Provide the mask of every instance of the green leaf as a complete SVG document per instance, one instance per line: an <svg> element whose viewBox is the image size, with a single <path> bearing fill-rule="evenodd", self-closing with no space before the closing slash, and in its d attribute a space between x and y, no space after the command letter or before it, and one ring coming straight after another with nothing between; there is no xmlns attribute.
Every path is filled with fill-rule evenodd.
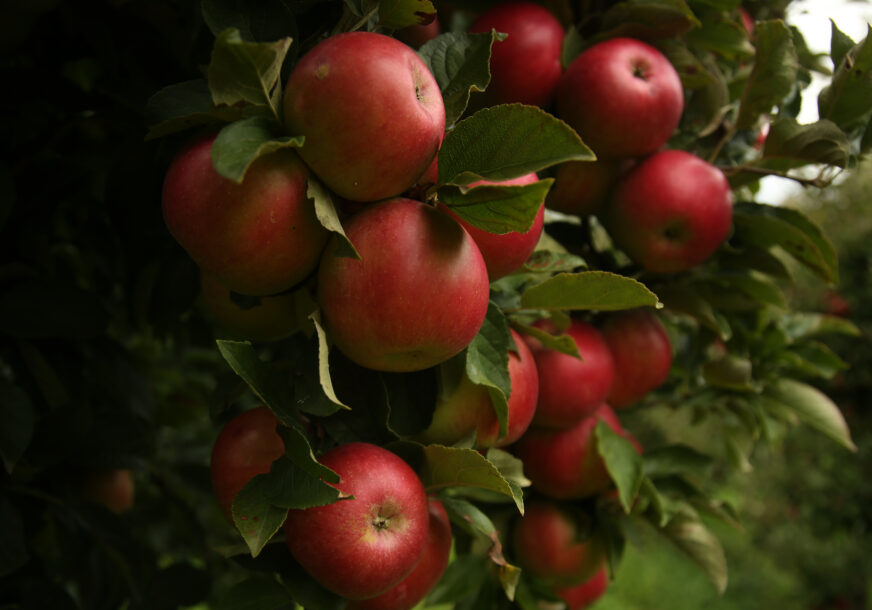
<svg viewBox="0 0 872 610"><path fill-rule="evenodd" d="M525 233L529 231L538 213L553 182L553 178L547 178L531 184L517 186L495 185L483 185L467 190L462 187L448 185L438 188L438 199L472 226L496 234L504 234L512 232Z"/></svg>
<svg viewBox="0 0 872 610"><path fill-rule="evenodd" d="M602 17L602 23L593 41L622 36L633 37L646 40L677 37L702 24L683 0L626 0L611 6Z"/></svg>
<svg viewBox="0 0 872 610"><path fill-rule="evenodd" d="M439 152L439 184L466 185L479 180L502 181L528 174L570 160L594 160L594 154L567 124L537 107L514 104L506 104L483 109L458 123L445 137Z"/></svg>
<svg viewBox="0 0 872 610"><path fill-rule="evenodd" d="M151 140L197 126L234 121L243 117L245 113L242 108L223 106L219 108L214 106L208 84L205 79L196 79L167 86L150 97L146 106L146 116L149 129L145 140Z"/></svg>
<svg viewBox="0 0 872 610"><path fill-rule="evenodd" d="M841 334L851 336L860 336L862 331L851 321L834 315L806 312L790 312L779 318L778 323L790 340L806 339L824 334Z"/></svg>
<svg viewBox="0 0 872 610"><path fill-rule="evenodd" d="M351 409L346 404L339 399L335 392L330 374L329 361L329 343L326 331L323 328L320 317L320 312L317 311L312 313L309 317L314 326L318 343L318 377L320 386L325 396L335 405L340 408ZM327 415L330 413L318 413L323 415Z"/></svg>
<svg viewBox="0 0 872 610"><path fill-rule="evenodd" d="M735 124L738 129L748 129L753 127L760 115L771 111L773 107L778 106L792 92L795 85L798 68L798 59L790 29L781 20L757 21L755 33L756 56L753 69L743 92L739 114Z"/></svg>
<svg viewBox="0 0 872 610"><path fill-rule="evenodd" d="M797 167L810 163L818 163L846 168L850 155L850 143L844 132L833 122L825 119L806 125L799 125L794 118L779 118L772 123L764 145L763 156L767 159L777 159L790 162L790 167Z"/></svg>
<svg viewBox="0 0 872 610"><path fill-rule="evenodd" d="M693 283L680 284L676 283L658 289L658 295L667 310L686 314L694 318L703 326L715 333L723 340L728 340L733 334L728 320L717 313L711 302L704 297Z"/></svg>
<svg viewBox="0 0 872 610"><path fill-rule="evenodd" d="M831 120L842 129L848 131L864 123L872 112L869 102L872 97L872 45L869 41L869 27L867 27L867 36L850 50L836 66L831 83L822 89L818 97L818 113L821 118Z"/></svg>
<svg viewBox="0 0 872 610"><path fill-rule="evenodd" d="M596 423L595 432L597 443L597 450L602 457L608 472L617 487L619 497L625 511L629 513L641 485L643 474L643 463L642 458L629 440L619 434L603 421Z"/></svg>
<svg viewBox="0 0 872 610"><path fill-rule="evenodd" d="M498 448L491 448L486 452L486 457L497 469L500 473L510 484L519 487L529 487L532 483L523 473L523 462L508 452Z"/></svg>
<svg viewBox="0 0 872 610"><path fill-rule="evenodd" d="M667 58L679 74L683 88L691 90L701 89L714 83L716 78L706 67L702 61L688 49L685 44L676 39L665 39L656 42L656 46Z"/></svg>
<svg viewBox="0 0 872 610"><path fill-rule="evenodd" d="M259 399L275 413L284 422L290 425L295 419L295 407L291 398L292 394L290 386L285 383L286 378L279 376L270 363L261 360L251 343L246 341L216 340L217 346L221 354L236 374L244 380Z"/></svg>
<svg viewBox="0 0 872 610"><path fill-rule="evenodd" d="M281 67L291 43L291 38L283 38L277 41L267 43L245 42L236 28L229 28L216 37L209 66L206 71L210 91L214 105L234 106L238 104L248 104L263 107L276 122L281 122L280 100L282 91L280 80Z"/></svg>
<svg viewBox="0 0 872 610"><path fill-rule="evenodd" d="M32 404L27 393L18 387L0 378L0 421L4 422L0 430L0 459L3 463L7 473L11 473L18 461L22 456L29 445L33 435L35 424L35 417Z"/></svg>
<svg viewBox="0 0 872 610"><path fill-rule="evenodd" d="M296 21L288 2L284 0L260 0L256 2L240 2L236 0L201 0L201 11L205 22L212 34L216 37L229 28L237 28L243 40L251 42L268 42L277 40L296 30Z"/></svg>
<svg viewBox="0 0 872 610"><path fill-rule="evenodd" d="M653 478L672 475L689 474L704 480L708 477L715 463L712 457L702 453L687 445L669 445L645 451L643 456L644 472L646 476Z"/></svg>
<svg viewBox="0 0 872 610"><path fill-rule="evenodd" d="M734 238L739 241L766 248L774 246L779 246L824 280L833 283L838 282L838 262L835 250L820 228L799 211L785 207L751 203L739 203L734 208L733 218L735 231Z"/></svg>
<svg viewBox="0 0 872 610"><path fill-rule="evenodd" d="M467 500L446 495L441 495L440 499L452 522L472 535L479 535L488 540L498 540L499 533L490 518L482 511L472 503Z"/></svg>
<svg viewBox="0 0 872 610"><path fill-rule="evenodd" d="M737 62L753 56L755 52L754 46L750 42L746 31L741 23L729 19L723 12L712 19L703 19L701 27L691 30L687 35L687 41L693 46L716 54L729 61Z"/></svg>
<svg viewBox="0 0 872 610"><path fill-rule="evenodd" d="M508 370L508 352L510 347L514 347L507 319L498 306L491 301L484 321L478 333L467 348L466 365L466 374L474 384L484 386L487 390L496 413L499 424L499 438L504 437L507 431L508 411L507 402L511 392L511 381Z"/></svg>
<svg viewBox="0 0 872 610"><path fill-rule="evenodd" d="M426 607L444 604L452 604L473 595L483 587L490 577L488 564L479 557L471 554L457 555L448 566L443 576L440 580L426 596Z"/></svg>
<svg viewBox="0 0 872 610"><path fill-rule="evenodd" d="M543 346L580 359L581 357L576 342L570 335L563 333L557 335L553 335L537 327L523 324L516 322L512 322L513 327L522 332L533 337L542 343Z"/></svg>
<svg viewBox="0 0 872 610"><path fill-rule="evenodd" d="M327 230L332 232L336 246L332 250L332 255L360 260L360 255L345 233L338 215L337 210L329 191L310 173L308 177L307 190L307 195L314 203L316 215L319 221Z"/></svg>
<svg viewBox="0 0 872 610"><path fill-rule="evenodd" d="M852 441L849 428L840 410L832 400L818 389L799 381L787 378L783 378L778 380L766 390L765 395L779 402L792 409L801 420L824 434L849 450L856 451L856 447Z"/></svg>
<svg viewBox="0 0 872 610"><path fill-rule="evenodd" d="M436 16L436 9L430 0L380 0L378 9L379 21L379 26L393 30L416 25L425 25L431 22Z"/></svg>
<svg viewBox="0 0 872 610"><path fill-rule="evenodd" d="M677 547L701 568L720 594L726 590L727 582L727 566L724 551L717 537L698 520L683 516L675 516L662 531Z"/></svg>
<svg viewBox="0 0 872 610"><path fill-rule="evenodd" d="M768 277L761 274L756 274L752 272L740 272L721 272L710 276L699 282L700 286L711 284L726 292L733 293L740 292L758 302L780 308L786 308L786 301L779 285Z"/></svg>
<svg viewBox="0 0 872 610"><path fill-rule="evenodd" d="M527 309L588 310L611 311L646 306L654 306L658 304L658 297L637 280L616 274L599 271L584 271L573 274L560 274L527 289L521 296L521 305Z"/></svg>
<svg viewBox="0 0 872 610"><path fill-rule="evenodd" d="M231 123L220 130L211 150L211 157L216 171L221 175L237 183L241 183L247 170L258 157L286 148L298 148L303 145L304 136L289 137L279 135L274 122L264 117L252 117Z"/></svg>
<svg viewBox="0 0 872 610"><path fill-rule="evenodd" d="M247 579L237 583L228 590L222 592L217 597L217 610L294 610L295 604L288 591L280 584L271 578L256 578Z"/></svg>
<svg viewBox="0 0 872 610"><path fill-rule="evenodd" d="M418 52L430 69L440 87L446 111L446 125L450 127L462 116L467 107L471 92L484 92L490 81L490 72L489 63L492 45L497 40L502 40L504 36L495 32L486 33L446 32L425 43Z"/></svg>
<svg viewBox="0 0 872 610"><path fill-rule="evenodd" d="M714 361L708 362L703 365L703 375L706 383L714 387L730 390L743 391L752 391L756 388L753 384L753 365L749 359L729 354Z"/></svg>
<svg viewBox="0 0 872 610"><path fill-rule="evenodd" d="M838 67L844 62L846 57L856 44L854 40L840 30L834 20L830 19L831 27L831 49L830 56L834 67Z"/></svg>
<svg viewBox="0 0 872 610"><path fill-rule="evenodd" d="M527 272L544 273L574 272L581 268L587 267L586 261L580 256L566 252L543 249L533 252L523 266L523 270Z"/></svg>
<svg viewBox="0 0 872 610"><path fill-rule="evenodd" d="M849 365L826 345L820 342L812 341L793 346L779 355L779 361L786 364L799 375L817 376L826 379L830 379L840 372L848 369Z"/></svg>

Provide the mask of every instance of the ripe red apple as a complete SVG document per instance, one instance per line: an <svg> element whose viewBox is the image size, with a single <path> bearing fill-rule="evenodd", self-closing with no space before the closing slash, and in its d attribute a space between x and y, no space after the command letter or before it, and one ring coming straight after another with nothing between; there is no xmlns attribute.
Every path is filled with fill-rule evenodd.
<svg viewBox="0 0 872 610"><path fill-rule="evenodd" d="M598 329L590 323L574 318L570 325L564 332L576 342L581 359L543 346L535 339L531 339L532 351L539 377L539 396L533 423L535 427L562 428L570 426L598 409L609 393L614 375L614 366L609 348ZM534 325L553 333L557 331L549 320L541 320Z"/></svg>
<svg viewBox="0 0 872 610"><path fill-rule="evenodd" d="M592 521L587 514L567 503L560 503L539 499L527 502L524 515L516 520L512 529L512 545L514 556L520 567L552 587L567 587L585 582L605 566L606 549L603 539L592 527Z"/></svg>
<svg viewBox="0 0 872 610"><path fill-rule="evenodd" d="M594 430L599 420L604 420L616 433L623 434L623 430L617 417L610 406L603 403L595 412L567 428L554 430L532 427L513 445L513 451L523 462L525 475L529 478L534 489L549 497L557 499L579 499L592 496L607 490L613 484L598 450Z"/></svg>
<svg viewBox="0 0 872 610"><path fill-rule="evenodd" d="M665 328L655 313L648 309L635 309L611 313L600 326L602 334L612 354L615 368L614 380L607 400L616 410L631 405L662 384L668 377L672 362L672 349L670 340Z"/></svg>
<svg viewBox="0 0 872 610"><path fill-rule="evenodd" d="M582 610L590 606L604 595L609 583L607 568L603 567L592 577L580 585L559 589L555 592L567 605L567 610Z"/></svg>
<svg viewBox="0 0 872 610"><path fill-rule="evenodd" d="M284 442L276 431L278 420L267 407L262 406L245 411L231 419L221 430L213 446L210 465L212 484L220 508L229 521L233 522L232 511L233 499L255 475L268 473L273 462L285 453Z"/></svg>
<svg viewBox="0 0 872 610"><path fill-rule="evenodd" d="M502 447L513 443L527 430L534 415L538 394L538 376L535 363L529 348L518 333L510 330L518 352L510 350L508 368L511 384L511 391L508 401L507 435L499 439L499 425L491 399L485 387L473 384L465 374L453 393L438 399L431 424L421 437L424 442L451 445L476 431L476 444L479 448Z"/></svg>
<svg viewBox="0 0 872 610"><path fill-rule="evenodd" d="M452 543L452 533L449 518L441 502L432 496L429 500L429 527L425 551L422 557L415 566L412 572L396 585L384 593L372 598L347 603L347 610L410 610L420 602L440 579L448 565Z"/></svg>
<svg viewBox="0 0 872 610"><path fill-rule="evenodd" d="M491 105L517 102L531 105L546 106L552 100L555 88L562 72L561 56L564 34L563 26L550 11L536 3L524 1L498 3L480 15L469 28L470 33L485 33L493 30L508 34L506 40L494 42L490 60L491 80L482 98L485 105Z"/></svg>
<svg viewBox="0 0 872 610"><path fill-rule="evenodd" d="M291 74L285 89L283 103L286 128L291 135L305 135L305 143L299 150L300 156L326 185L342 197L357 201L374 201L399 195L412 185L431 163L441 143L445 126L445 110L439 86L424 62L412 49L398 40L381 34L360 31L340 34L325 39L304 55Z"/></svg>
<svg viewBox="0 0 872 610"><path fill-rule="evenodd" d="M366 599L384 593L408 576L422 557L426 548L430 521L427 496L419 477L406 462L386 449L369 443L355 442L337 446L318 460L340 476L340 482L334 486L343 493L354 497L327 505L289 511L284 527L287 544L292 554L309 575L329 590L352 600Z"/></svg>
<svg viewBox="0 0 872 610"><path fill-rule="evenodd" d="M361 260L334 256L334 246L328 245L318 272L318 295L327 329L335 345L350 359L367 368L394 372L421 370L439 364L464 349L476 335L485 317L489 298L489 284L485 263L474 241L458 223L429 205L409 199L397 198L367 207L351 217L345 227L345 232L361 256Z"/></svg>
<svg viewBox="0 0 872 610"><path fill-rule="evenodd" d="M287 337L299 329L299 324L296 309L296 296L291 292L269 297L246 297L252 301L251 306L241 305L233 300L230 289L205 272L201 275L201 290L200 299L208 318L224 330L241 339L257 341L274 341Z"/></svg>
<svg viewBox="0 0 872 610"><path fill-rule="evenodd" d="M604 161L572 161L561 164L557 169L554 183L546 199L546 207L564 213L582 216L596 215L607 200L611 189L619 178L622 164L617 161L602 160Z"/></svg>
<svg viewBox="0 0 872 610"><path fill-rule="evenodd" d="M601 218L615 244L637 263L649 271L660 273L673 273L691 269L708 259L728 236L732 222L732 195L728 181L722 171L693 154L680 150L665 150L648 157L626 174L614 190Z"/></svg>
<svg viewBox="0 0 872 610"><path fill-rule="evenodd" d="M120 515L133 507L135 499L135 484L131 469L111 469L104 471L90 473L86 475L82 484L82 492L84 497L90 501L101 505L112 512Z"/></svg>
<svg viewBox="0 0 872 610"><path fill-rule="evenodd" d="M576 57L560 78L555 95L558 116L572 126L600 159L643 156L654 152L666 143L678 125L684 108L684 95L679 75L667 58L653 46L633 38L617 37L595 44Z"/></svg>
<svg viewBox="0 0 872 610"><path fill-rule="evenodd" d="M242 183L238 184L219 175L212 165L211 150L216 133L196 140L178 153L168 169L163 186L162 202L164 219L170 232L197 264L235 292L251 295L269 295L286 290L306 277L317 265L329 234L316 217L313 202L306 197L307 175L304 165L294 151L283 149L260 157L250 166Z"/></svg>
<svg viewBox="0 0 872 610"><path fill-rule="evenodd" d="M543 201L530 229L524 233L512 232L501 234L492 233L473 226L458 216L450 207L438 206L458 221L474 239L480 250L487 266L490 282L518 270L533 252L543 231L544 221L544 203ZM471 183L470 187L490 185L520 186L537 182L539 178L534 172L517 178L499 182L482 180Z"/></svg>
<svg viewBox="0 0 872 610"><path fill-rule="evenodd" d="M441 33L441 28L439 20L434 18L430 23L410 26L400 29L395 32L395 37L416 50L424 44L437 36Z"/></svg>

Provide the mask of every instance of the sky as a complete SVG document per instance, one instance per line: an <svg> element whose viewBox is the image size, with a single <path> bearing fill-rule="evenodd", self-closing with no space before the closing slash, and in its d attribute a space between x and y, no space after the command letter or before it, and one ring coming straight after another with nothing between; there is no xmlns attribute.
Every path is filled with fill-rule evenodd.
<svg viewBox="0 0 872 610"><path fill-rule="evenodd" d="M866 36L868 24L872 23L872 0L796 0L790 4L786 20L801 31L809 48L814 52L829 54L831 33L831 19L840 30L858 42ZM776 204L801 191L802 187L791 180L768 176L761 181L761 189L757 196L758 201ZM817 108L817 95L826 79L818 78L803 92L803 101L798 120L801 124L812 123L818 119Z"/></svg>

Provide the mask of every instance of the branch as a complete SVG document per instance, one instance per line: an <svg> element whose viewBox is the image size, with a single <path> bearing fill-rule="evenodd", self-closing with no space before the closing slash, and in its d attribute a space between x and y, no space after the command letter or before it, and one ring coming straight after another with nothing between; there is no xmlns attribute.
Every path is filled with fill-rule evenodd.
<svg viewBox="0 0 872 610"><path fill-rule="evenodd" d="M827 171L832 169L829 165L820 171L817 176L809 178L789 174L787 170L781 170L752 166L743 165L741 166L717 166L728 178L743 172L765 176L774 176L792 180L804 186L811 186L819 188L825 188L831 185L842 170L837 171L831 176L826 176Z"/></svg>

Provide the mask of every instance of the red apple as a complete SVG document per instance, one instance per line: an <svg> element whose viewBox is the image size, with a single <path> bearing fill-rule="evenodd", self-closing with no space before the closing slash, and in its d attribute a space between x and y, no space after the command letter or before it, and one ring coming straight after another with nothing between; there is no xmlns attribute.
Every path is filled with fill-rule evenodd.
<svg viewBox="0 0 872 610"><path fill-rule="evenodd" d="M626 407L638 401L652 390L660 386L668 377L672 362L672 349L670 340L665 328L655 313L648 309L635 309L616 312L609 315L601 326L601 332L612 354L615 367L615 377L607 399L610 405L617 409Z"/></svg>
<svg viewBox="0 0 872 610"><path fill-rule="evenodd" d="M348 602L347 610L409 610L418 604L441 578L448 565L452 543L452 533L449 518L441 502L435 498L429 498L429 530L424 554L410 574L392 588L378 596L364 600Z"/></svg>
<svg viewBox="0 0 872 610"><path fill-rule="evenodd" d="M430 522L427 496L419 477L406 462L386 449L369 443L355 442L338 446L321 457L319 461L340 475L340 482L334 486L344 494L354 497L327 505L289 511L284 527L287 544L292 554L312 578L331 591L352 600L371 598L387 591L408 576L423 556L427 543Z"/></svg>
<svg viewBox="0 0 872 610"><path fill-rule="evenodd" d="M532 105L545 106L549 104L562 71L561 59L564 31L562 25L550 11L536 3L524 1L498 3L480 15L469 28L470 33L485 33L493 30L508 34L506 40L494 42L490 60L491 80L481 100L487 105L492 105L517 102Z"/></svg>
<svg viewBox="0 0 872 610"><path fill-rule="evenodd" d="M604 403L595 412L568 428L553 430L531 427L513 447L513 451L523 462L525 475L529 478L534 489L549 497L557 499L579 499L589 497L605 491L611 487L612 481L599 454L594 430L599 420L603 420L619 434L623 434L623 430L612 408Z"/></svg>
<svg viewBox="0 0 872 610"><path fill-rule="evenodd" d="M261 406L246 411L234 417L222 429L213 446L210 465L212 484L220 508L229 521L233 522L232 507L234 498L255 475L268 473L273 462L285 453L284 442L276 431L278 420L267 407Z"/></svg>
<svg viewBox="0 0 872 610"><path fill-rule="evenodd" d="M201 273L201 290L200 299L208 318L221 328L239 338L256 341L275 341L286 337L297 331L300 327L296 310L296 295L291 292L269 297L245 297L252 302L250 306L241 305L232 299L229 289L207 273Z"/></svg>
<svg viewBox="0 0 872 610"><path fill-rule="evenodd" d="M109 469L109 470L91 473L86 476L83 482L82 491L85 498L92 502L102 505L110 511L119 515L129 510L133 507L135 499L135 484L131 469Z"/></svg>
<svg viewBox="0 0 872 610"><path fill-rule="evenodd" d="M444 206L439 207L458 221L474 239L480 250L487 266L490 282L518 270L533 252L543 231L544 221L544 202L542 203L530 229L523 233L513 232L502 234L492 233L473 226L458 216L451 208ZM481 180L471 183L469 187L488 185L520 186L538 182L539 178L534 172L517 178L498 182Z"/></svg>
<svg viewBox="0 0 872 610"><path fill-rule="evenodd" d="M607 568L602 567L593 577L579 585L560 589L555 592L567 605L567 610L582 610L590 606L604 595L609 583Z"/></svg>
<svg viewBox="0 0 872 610"><path fill-rule="evenodd" d="M397 198L366 207L349 219L344 231L361 256L361 260L335 256L333 244L327 247L318 274L318 295L327 329L333 342L350 359L367 368L394 372L421 370L441 363L464 349L477 334L486 314L489 298L489 284L485 263L474 241L458 223L429 205L409 199Z"/></svg>
<svg viewBox="0 0 872 610"><path fill-rule="evenodd" d="M515 442L528 428L535 412L538 393L538 376L534 360L529 348L518 333L510 330L518 352L510 350L508 368L511 384L511 391L508 401L507 435L500 440L498 422L491 399L485 387L474 384L465 374L453 393L438 399L431 424L421 437L424 442L451 445L476 431L476 445L481 448L502 447Z"/></svg>
<svg viewBox="0 0 872 610"><path fill-rule="evenodd" d="M445 110L439 86L422 59L409 47L398 40L381 34L359 31L332 36L319 43L302 58L292 72L285 89L283 103L286 128L291 135L305 135L305 142L298 153L320 179L341 197L357 201L374 201L399 195L411 186L428 167L441 144L445 126Z"/></svg>
<svg viewBox="0 0 872 610"><path fill-rule="evenodd" d="M614 366L609 348L598 329L588 322L574 319L564 332L576 342L581 359L543 346L534 339L529 342L534 346L533 355L539 377L539 395L533 425L538 427L563 428L570 426L598 409L609 393L614 375ZM546 319L535 324L552 333L556 332L552 323Z"/></svg>
<svg viewBox="0 0 872 610"><path fill-rule="evenodd" d="M621 162L604 160L606 161L572 161L561 164L557 169L554 183L546 199L546 207L563 213L584 216L597 214L608 198L609 192L620 176Z"/></svg>
<svg viewBox="0 0 872 610"><path fill-rule="evenodd" d="M684 108L684 98L682 86L678 73L666 57L654 47L636 39L621 37L609 39L591 46L576 57L563 74L557 86L556 95L557 115L574 128L600 159L643 156L654 152L666 143L678 125Z"/></svg>
<svg viewBox="0 0 872 610"><path fill-rule="evenodd" d="M441 29L439 20L434 18L430 23L410 26L400 29L395 32L395 37L413 48L418 49L426 43L436 37L441 33Z"/></svg>
<svg viewBox="0 0 872 610"><path fill-rule="evenodd" d="M169 231L199 266L235 292L252 295L268 295L284 291L302 280L314 270L329 234L317 219L312 201L307 198L307 175L304 165L293 151L284 149L260 157L250 166L242 183L238 184L219 175L212 165L211 152L216 133L196 140L178 153L168 169L163 186L162 202L164 218Z"/></svg>
<svg viewBox="0 0 872 610"><path fill-rule="evenodd" d="M693 154L680 150L666 150L650 156L626 174L614 190L601 218L615 244L637 263L649 271L660 273L673 273L691 269L708 259L728 236L732 222L732 195L728 181L722 171Z"/></svg>
<svg viewBox="0 0 872 610"><path fill-rule="evenodd" d="M559 503L543 500L533 500L526 504L524 516L515 521L512 531L512 546L515 558L522 568L552 587L566 587L583 583L603 568L606 560L606 548L601 536L592 528L592 521L587 514L569 504Z"/></svg>

